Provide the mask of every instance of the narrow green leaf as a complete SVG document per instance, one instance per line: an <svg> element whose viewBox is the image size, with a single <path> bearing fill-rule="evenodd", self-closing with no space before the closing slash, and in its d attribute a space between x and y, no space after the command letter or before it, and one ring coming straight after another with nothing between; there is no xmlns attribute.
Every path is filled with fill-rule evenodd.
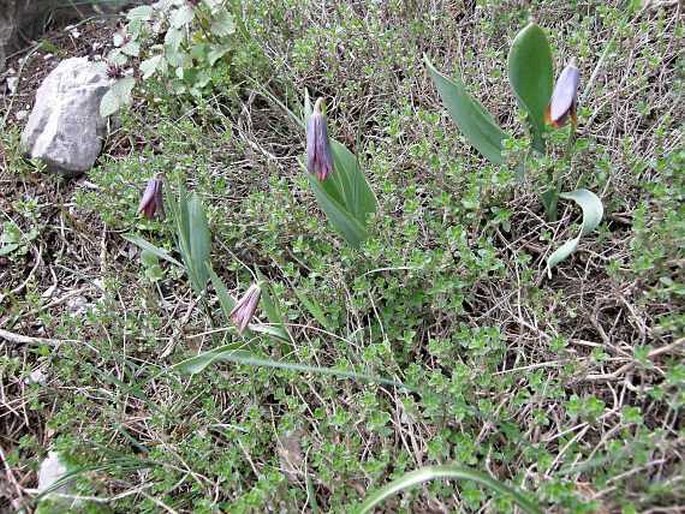
<svg viewBox="0 0 685 514"><path fill-rule="evenodd" d="M274 326L268 326L264 332L274 334L280 339L291 342L291 339L287 330L283 315L280 309L280 301L273 288L258 269L256 273L259 281L261 293L261 300L263 308L269 321ZM252 327L257 331L256 327Z"/></svg>
<svg viewBox="0 0 685 514"><path fill-rule="evenodd" d="M333 328L326 316L322 308L317 303L312 300L302 291L295 289L294 291L300 302L321 326L330 332L333 332Z"/></svg>
<svg viewBox="0 0 685 514"><path fill-rule="evenodd" d="M209 260L211 244L211 236L209 231L208 224L203 205L198 194L194 191L189 198L188 205L189 237L191 262L189 266L191 268L194 279L194 287L197 293L202 292L205 288L208 276L207 268L206 264Z"/></svg>
<svg viewBox="0 0 685 514"><path fill-rule="evenodd" d="M520 107L527 113L533 136L533 147L540 152L544 152L545 148L542 135L546 128L544 117L545 110L550 100L553 89L553 64L551 48L544 30L534 23L530 23L518 33L512 44L508 58L508 74L511 85Z"/></svg>
<svg viewBox="0 0 685 514"><path fill-rule="evenodd" d="M341 234L350 245L357 248L368 237L367 229L362 224L353 214L346 210L335 197L323 187L325 187L315 176L308 175L310 184L315 194L317 201L326 214L332 227ZM326 184L327 180L323 184Z"/></svg>
<svg viewBox="0 0 685 514"><path fill-rule="evenodd" d="M175 259L165 250L156 246L142 238L133 234L122 234L122 238L134 244L143 250L149 252L162 259L182 268L185 267L180 262Z"/></svg>
<svg viewBox="0 0 685 514"><path fill-rule="evenodd" d="M439 72L424 54L424 59L434 83L449 113L461 131L473 146L484 156L496 165L505 162L502 153L503 148L502 141L508 138L507 134L496 124L492 117L479 102L469 95L463 83L459 77L451 79Z"/></svg>
<svg viewBox="0 0 685 514"><path fill-rule="evenodd" d="M389 497L411 487L431 480L447 478L472 481L486 487L499 494L511 498L526 514L543 514L538 506L513 487L508 486L488 475L466 468L450 465L424 467L408 473L369 495L357 510L355 514L364 514L370 512L383 501Z"/></svg>
<svg viewBox="0 0 685 514"><path fill-rule="evenodd" d="M196 374L202 371L214 363L226 361L246 365L318 374L381 384L410 389L400 382L356 372L307 365L258 357L248 351L236 349L236 344L232 343L199 354L176 364L170 368L183 373Z"/></svg>
<svg viewBox="0 0 685 514"><path fill-rule="evenodd" d="M575 252L582 236L586 235L595 229L601 221L603 216L603 206L601 200L593 193L585 189L579 189L572 192L559 194L560 198L573 201L580 206L583 212L582 226L579 234L574 238L565 242L554 252L547 258L547 274L551 278L551 269Z"/></svg>
<svg viewBox="0 0 685 514"><path fill-rule="evenodd" d="M270 336L284 342L288 343L289 345L292 344L292 340L283 330L280 326L269 325L260 323L255 323L253 324L247 325L251 332L259 333Z"/></svg>
<svg viewBox="0 0 685 514"><path fill-rule="evenodd" d="M209 262L207 263L207 271L210 279L218 298L222 312L226 321L230 323L230 315L235 305L235 303L224 283L221 279L215 272Z"/></svg>

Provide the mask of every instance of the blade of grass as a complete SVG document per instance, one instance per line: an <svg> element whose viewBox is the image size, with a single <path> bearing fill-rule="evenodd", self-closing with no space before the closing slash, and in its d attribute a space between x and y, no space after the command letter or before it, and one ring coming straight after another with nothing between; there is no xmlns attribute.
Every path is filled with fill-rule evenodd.
<svg viewBox="0 0 685 514"><path fill-rule="evenodd" d="M485 474L465 468L449 465L439 466L425 467L408 473L369 495L357 510L355 514L364 514L369 512L387 498L411 487L435 479L446 478L472 481L482 485L501 495L510 497L526 514L543 514L538 506L515 489Z"/></svg>

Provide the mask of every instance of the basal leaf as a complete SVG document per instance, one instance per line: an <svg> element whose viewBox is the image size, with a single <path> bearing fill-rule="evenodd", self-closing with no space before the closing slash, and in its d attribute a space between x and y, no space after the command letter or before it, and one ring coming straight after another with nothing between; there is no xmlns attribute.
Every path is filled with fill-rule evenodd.
<svg viewBox="0 0 685 514"><path fill-rule="evenodd" d="M343 145L335 140L331 140L331 148L335 169L332 176L333 183L338 184L344 207L356 217L364 225L368 216L376 212L377 206L377 200L364 174L359 165L357 157Z"/></svg>
<svg viewBox="0 0 685 514"><path fill-rule="evenodd" d="M246 365L318 374L394 386L410 389L400 382L351 371L339 370L302 364L259 357L248 351L238 349L238 345L233 343L202 353L178 363L171 368L182 373L195 374L201 372L213 363L226 361Z"/></svg>
<svg viewBox="0 0 685 514"><path fill-rule="evenodd" d="M542 134L545 129L544 113L552 95L554 78L553 69L552 52L545 32L536 23L531 23L518 33L512 44L508 58L508 74L510 83L520 106L527 113L532 131L534 148L542 153L545 149Z"/></svg>
<svg viewBox="0 0 685 514"><path fill-rule="evenodd" d="M466 138L481 154L494 163L499 164L505 162L502 153L503 148L502 141L508 138L507 134L496 124L492 117L479 102L474 99L466 90L464 85L459 77L451 79L439 72L424 54L424 59L434 83L450 115Z"/></svg>
<svg viewBox="0 0 685 514"><path fill-rule="evenodd" d="M230 323L230 314L235 306L235 302L228 291L224 283L218 275L214 271L210 263L207 263L207 271L211 282L217 295L223 315L226 321Z"/></svg>
<svg viewBox="0 0 685 514"><path fill-rule="evenodd" d="M466 468L450 465L428 466L408 473L397 479L380 489L370 494L356 511L356 514L365 514L371 512L387 498L409 488L431 480L449 478L459 480L465 480L474 482L502 496L509 497L527 514L543 514L540 508L516 489L505 484L483 473Z"/></svg>
<svg viewBox="0 0 685 514"><path fill-rule="evenodd" d="M142 238L133 234L122 234L122 238L134 244L143 250L151 253L162 259L182 268L184 267L180 262L175 259L165 250L156 246Z"/></svg>
<svg viewBox="0 0 685 514"><path fill-rule="evenodd" d="M192 276L194 277L193 286L197 293L202 292L205 288L208 276L207 268L206 264L209 260L210 249L211 245L211 236L209 231L208 224L203 205L197 193L193 192L190 197L188 204L189 238L191 263L187 263L192 269Z"/></svg>
<svg viewBox="0 0 685 514"><path fill-rule="evenodd" d="M320 182L317 178L312 175L308 175L309 181L318 203L327 216L332 227L341 234L350 245L357 248L367 237L368 233L364 225L350 212L342 206L339 200L326 190L324 185L329 181Z"/></svg>
<svg viewBox="0 0 685 514"><path fill-rule="evenodd" d="M583 212L583 219L580 233L574 238L565 242L547 258L547 269L548 275L551 279L551 269L558 264L570 256L577 248L582 236L586 235L596 228L602 220L603 214L603 206L601 200L593 193L585 189L579 189L569 193L560 193L559 198L573 201L580 206Z"/></svg>

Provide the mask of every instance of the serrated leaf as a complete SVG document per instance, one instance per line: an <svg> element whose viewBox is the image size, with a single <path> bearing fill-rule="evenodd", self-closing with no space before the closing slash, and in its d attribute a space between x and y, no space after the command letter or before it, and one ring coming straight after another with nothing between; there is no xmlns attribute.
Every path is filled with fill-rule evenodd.
<svg viewBox="0 0 685 514"><path fill-rule="evenodd" d="M548 275L551 279L551 269L575 252L582 236L586 235L595 229L601 221L603 216L603 206L601 200L593 193L585 189L579 189L572 192L559 194L560 198L573 201L582 208L583 214L581 229L580 233L574 238L565 242L547 258L547 269Z"/></svg>
<svg viewBox="0 0 685 514"><path fill-rule="evenodd" d="M497 125L492 117L479 102L468 93L462 81L458 76L452 79L439 72L424 54L424 59L430 74L443 102L451 116L461 131L470 143L475 148L485 157L495 164L499 164L505 162L502 154L503 146L503 140L509 138L505 132Z"/></svg>
<svg viewBox="0 0 685 514"><path fill-rule="evenodd" d="M188 4L185 4L180 7L172 12L170 16L170 25L176 29L180 29L184 27L189 24L193 20L194 16L194 11L192 6Z"/></svg>
<svg viewBox="0 0 685 514"><path fill-rule="evenodd" d="M213 46L207 54L207 61L210 66L214 66L215 63L230 51L230 45L225 45L223 46Z"/></svg>
<svg viewBox="0 0 685 514"><path fill-rule="evenodd" d="M148 252L179 267L183 268L182 264L171 256L167 251L154 245L141 237L134 234L122 234L122 238L137 246L146 252Z"/></svg>
<svg viewBox="0 0 685 514"><path fill-rule="evenodd" d="M146 80L156 73L157 71L162 69L166 66L166 62L163 55L155 55L145 60L140 63L140 69L143 74L142 78Z"/></svg>
<svg viewBox="0 0 685 514"><path fill-rule="evenodd" d="M449 465L429 466L407 473L380 489L369 494L362 504L354 512L358 514L365 514L372 511L387 498L407 489L431 480L447 478L474 482L503 496L511 499L527 514L542 514L540 508L515 488L507 485L483 473L462 467Z"/></svg>
<svg viewBox="0 0 685 514"><path fill-rule="evenodd" d="M235 32L236 28L234 16L224 9L218 12L215 16L210 26L210 30L215 36L224 37L231 35Z"/></svg>
<svg viewBox="0 0 685 514"><path fill-rule="evenodd" d="M126 17L130 21L147 21L151 18L153 11L153 7L144 5L146 6L139 6L132 9L128 12Z"/></svg>
<svg viewBox="0 0 685 514"><path fill-rule="evenodd" d="M131 40L127 43L121 47L121 52L129 56L134 57L138 57L140 52L140 44L136 41Z"/></svg>
<svg viewBox="0 0 685 514"><path fill-rule="evenodd" d="M103 97L100 104L100 113L103 118L105 118L115 113L122 107L130 104L132 99L131 94L133 88L135 84L135 79L132 77L124 77L113 84Z"/></svg>
<svg viewBox="0 0 685 514"><path fill-rule="evenodd" d="M168 50L174 52L178 51L180 45L184 38L184 34L183 30L174 27L170 27L167 31L164 38L164 42Z"/></svg>
<svg viewBox="0 0 685 514"><path fill-rule="evenodd" d="M552 53L545 31L534 23L530 23L518 33L512 44L508 57L508 72L509 80L520 107L527 112L532 131L534 148L540 152L544 152L545 144L542 135L546 128L544 114L552 94L554 81Z"/></svg>

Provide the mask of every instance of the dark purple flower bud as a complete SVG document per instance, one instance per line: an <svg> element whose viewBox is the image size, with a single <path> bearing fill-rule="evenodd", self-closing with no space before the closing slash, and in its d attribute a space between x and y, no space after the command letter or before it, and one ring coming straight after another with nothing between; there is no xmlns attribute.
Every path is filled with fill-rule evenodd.
<svg viewBox="0 0 685 514"><path fill-rule="evenodd" d="M230 319L237 326L239 334L243 332L250 322L254 315L260 299L261 291L259 285L254 284L249 287L247 291L238 301L230 313Z"/></svg>
<svg viewBox="0 0 685 514"><path fill-rule="evenodd" d="M164 216L163 196L162 189L163 182L160 177L156 177L149 180L138 208L138 213L142 213L146 218L151 219L157 214L160 218Z"/></svg>
<svg viewBox="0 0 685 514"><path fill-rule="evenodd" d="M308 171L316 176L320 182L324 180L332 173L334 168L327 128L325 115L322 111L323 103L323 99L319 98L316 102L312 113L307 123L306 135L307 137L307 167Z"/></svg>
<svg viewBox="0 0 685 514"><path fill-rule="evenodd" d="M576 123L576 115L577 93L580 80L580 72L573 61L565 67L558 78L555 85L550 103L545 113L545 117L548 124L558 128L564 125L570 116L574 124Z"/></svg>

